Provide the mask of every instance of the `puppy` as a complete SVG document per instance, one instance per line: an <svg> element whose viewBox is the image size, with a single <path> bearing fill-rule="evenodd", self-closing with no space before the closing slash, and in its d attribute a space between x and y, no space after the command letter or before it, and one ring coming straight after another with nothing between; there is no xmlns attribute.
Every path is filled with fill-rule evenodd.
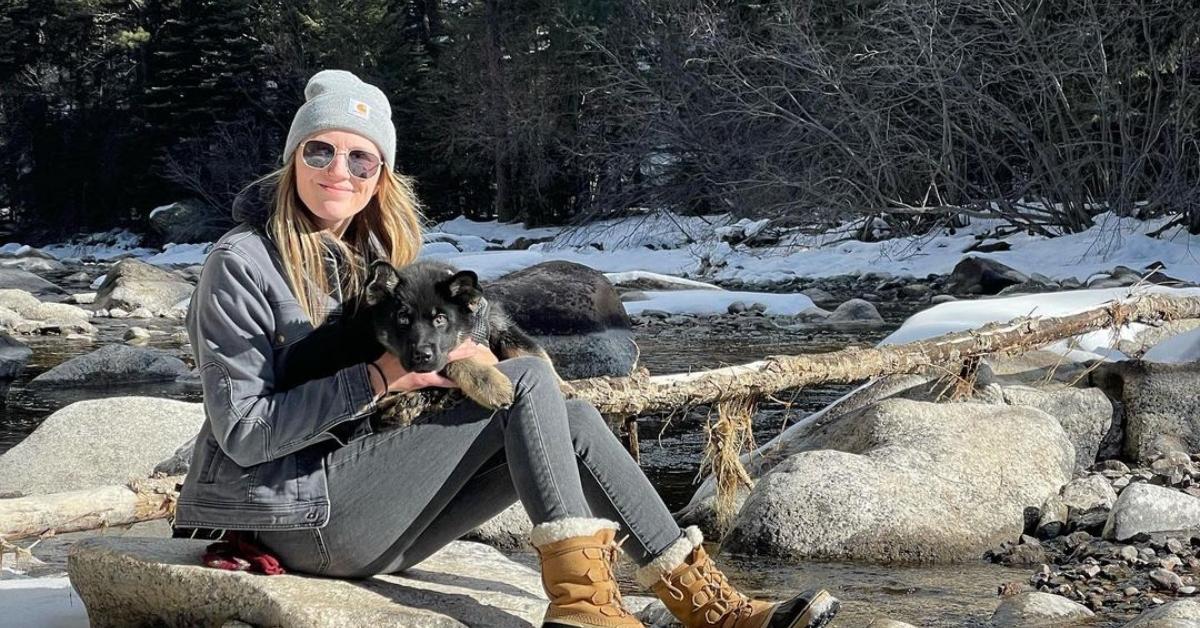
<svg viewBox="0 0 1200 628"><path fill-rule="evenodd" d="M383 347L397 356L405 369L414 372L440 372L457 383L466 396L488 409L507 408L513 401L513 387L511 381L493 366L471 359L447 362L448 353L469 337L486 346L501 360L529 354L550 361L545 351L510 319L500 303L487 300L476 274L441 262L421 260L398 270L382 260L371 267L365 294L375 340Z"/></svg>

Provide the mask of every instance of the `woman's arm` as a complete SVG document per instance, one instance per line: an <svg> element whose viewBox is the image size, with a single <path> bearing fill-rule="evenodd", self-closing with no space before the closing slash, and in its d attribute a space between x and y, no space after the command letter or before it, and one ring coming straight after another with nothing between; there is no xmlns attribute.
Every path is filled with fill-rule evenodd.
<svg viewBox="0 0 1200 628"><path fill-rule="evenodd" d="M284 390L277 389L274 356L275 317L254 266L237 251L218 247L209 256L189 309L188 324L204 391L204 404L218 444L239 466L250 466L290 454L317 442L336 438L327 431L340 423L363 417L374 411L376 395L365 363L355 364Z"/></svg>

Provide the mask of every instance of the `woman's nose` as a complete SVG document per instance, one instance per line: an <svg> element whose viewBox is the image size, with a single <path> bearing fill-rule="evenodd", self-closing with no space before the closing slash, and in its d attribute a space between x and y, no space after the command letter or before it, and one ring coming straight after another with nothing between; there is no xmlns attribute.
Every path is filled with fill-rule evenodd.
<svg viewBox="0 0 1200 628"><path fill-rule="evenodd" d="M348 168L348 164L349 156L338 152L328 167L328 171L332 174L341 177L348 178L350 174Z"/></svg>

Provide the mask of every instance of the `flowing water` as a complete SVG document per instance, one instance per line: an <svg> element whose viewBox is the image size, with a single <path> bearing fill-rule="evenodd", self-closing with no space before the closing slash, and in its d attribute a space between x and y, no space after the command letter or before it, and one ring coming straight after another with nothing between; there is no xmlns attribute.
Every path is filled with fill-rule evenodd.
<svg viewBox="0 0 1200 628"><path fill-rule="evenodd" d="M875 617L890 617L921 626L984 626L997 603L996 588L1004 582L1027 579L1030 570L1010 569L981 562L953 566L906 567L824 563L795 563L733 557L721 559L732 579L756 594L777 598L810 586L828 587L846 602L835 627L866 627ZM893 329L912 311L911 307L882 308L886 326L838 331L814 328L811 332L774 332L730 338L708 333L701 326L692 333L650 328L638 330L643 364L654 374L691 371L748 362L771 355L829 351L853 344L872 345ZM165 331L150 343L187 359L173 335L181 323L163 320L117 321L99 318L99 333L96 341L76 341L53 337L22 338L35 350L29 364L10 389L7 403L0 413L0 454L14 445L35 428L49 412L78 399L112 395L141 394L196 401L200 392L191 385L159 384L130 388L32 393L23 383L58 363L119 340L129 323ZM649 417L640 422L642 465L673 511L683 506L691 495L705 441L704 424L709 412L703 407L670 416ZM775 402L765 401L754 418L755 441L763 443L787 426L849 391L849 385L815 386ZM63 563L71 537L47 541L36 555L57 567ZM516 559L529 563L530 555L518 555ZM627 568L621 580L631 582Z"/></svg>

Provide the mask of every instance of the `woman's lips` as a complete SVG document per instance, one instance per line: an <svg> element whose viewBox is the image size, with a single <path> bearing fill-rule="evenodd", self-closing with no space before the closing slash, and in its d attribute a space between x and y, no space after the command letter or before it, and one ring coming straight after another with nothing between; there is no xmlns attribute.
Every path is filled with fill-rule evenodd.
<svg viewBox="0 0 1200 628"><path fill-rule="evenodd" d="M331 186L323 184L318 184L321 188L328 192L339 194L350 194L354 191L350 189L345 189Z"/></svg>

